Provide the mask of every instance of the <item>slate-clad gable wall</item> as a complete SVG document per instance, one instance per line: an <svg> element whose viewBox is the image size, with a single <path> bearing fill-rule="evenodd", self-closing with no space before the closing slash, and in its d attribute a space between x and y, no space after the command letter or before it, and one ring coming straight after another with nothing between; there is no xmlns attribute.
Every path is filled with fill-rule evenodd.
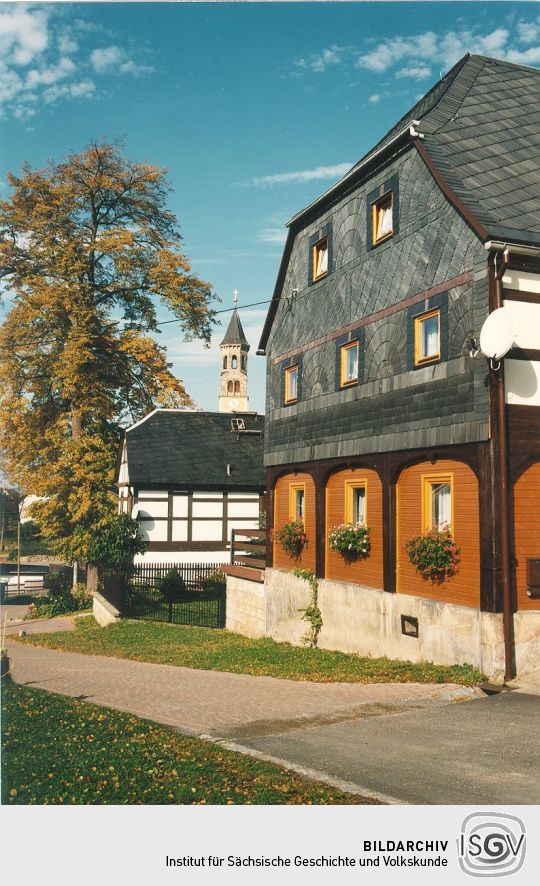
<svg viewBox="0 0 540 886"><path fill-rule="evenodd" d="M294 298L279 305L267 348L267 435L265 439L265 463L269 465L397 449L483 440L489 435L485 361L469 359L467 340L478 333L487 314L487 265L484 247L448 202L414 150L398 156L352 194L304 227L296 236L284 282L283 295L299 290ZM424 308L441 303L444 307L445 358L442 363L411 371L408 353L409 328L407 307L364 325L363 382L348 390L336 390L336 343L340 329L465 274L467 279L427 299ZM399 232L370 251L366 238L367 196L397 175L399 182ZM332 227L333 269L326 279L307 287L310 237L329 223ZM302 402L284 410L282 400L282 369L279 358L298 348L302 351ZM327 335L334 338L314 346L309 344ZM414 313L421 311L423 302L415 306Z"/></svg>

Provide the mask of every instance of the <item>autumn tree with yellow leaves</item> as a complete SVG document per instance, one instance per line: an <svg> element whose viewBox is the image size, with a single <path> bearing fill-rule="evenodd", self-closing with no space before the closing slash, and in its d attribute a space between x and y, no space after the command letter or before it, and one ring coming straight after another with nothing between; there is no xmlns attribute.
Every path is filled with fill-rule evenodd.
<svg viewBox="0 0 540 886"><path fill-rule="evenodd" d="M8 478L26 493L40 496L32 510L42 529L65 557L86 559L89 543L99 526L112 522L116 502L113 479L121 424L138 419L155 406L178 407L191 402L182 382L173 376L165 351L148 333L157 332L156 306L160 301L176 316L185 338L210 339L213 314L209 306L211 287L193 275L183 250L176 217L165 207L170 189L164 169L125 159L116 145L92 144L86 151L36 171L25 165L20 176L8 175L12 198L0 202L0 279L13 304L0 330L0 445Z"/></svg>

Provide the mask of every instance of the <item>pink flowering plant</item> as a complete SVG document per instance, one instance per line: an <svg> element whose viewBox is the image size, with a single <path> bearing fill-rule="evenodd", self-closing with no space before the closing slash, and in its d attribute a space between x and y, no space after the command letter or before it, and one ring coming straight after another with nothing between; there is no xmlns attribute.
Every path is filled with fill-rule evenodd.
<svg viewBox="0 0 540 886"><path fill-rule="evenodd" d="M424 579L440 582L456 574L460 560L460 549L453 539L449 527L435 528L412 538L405 543L404 547L410 561Z"/></svg>
<svg viewBox="0 0 540 886"><path fill-rule="evenodd" d="M369 536L371 529L361 522L355 524L351 523L346 523L333 527L329 533L329 545L331 550L340 553L343 557L350 558L356 558L369 555L370 549L370 540Z"/></svg>
<svg viewBox="0 0 540 886"><path fill-rule="evenodd" d="M290 521L278 530L274 531L274 539L280 543L284 551L294 558L298 559L307 543L308 540L305 531L303 521Z"/></svg>

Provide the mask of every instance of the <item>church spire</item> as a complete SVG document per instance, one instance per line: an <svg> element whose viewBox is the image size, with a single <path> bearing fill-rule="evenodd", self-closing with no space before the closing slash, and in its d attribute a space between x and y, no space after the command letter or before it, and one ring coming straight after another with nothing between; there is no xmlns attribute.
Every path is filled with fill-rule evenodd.
<svg viewBox="0 0 540 886"><path fill-rule="evenodd" d="M247 385L247 356L250 346L245 336L237 309L238 297L238 292L235 288L233 295L233 301L234 307L229 324L224 337L220 344L221 360L221 377L219 407L219 412L237 412L246 411L248 402Z"/></svg>

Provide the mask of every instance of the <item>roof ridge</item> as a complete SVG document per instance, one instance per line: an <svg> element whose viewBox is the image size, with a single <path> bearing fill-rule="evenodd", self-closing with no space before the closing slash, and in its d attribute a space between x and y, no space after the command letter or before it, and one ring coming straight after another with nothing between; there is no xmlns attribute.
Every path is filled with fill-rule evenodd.
<svg viewBox="0 0 540 886"><path fill-rule="evenodd" d="M405 112L402 116L385 134L351 169L356 169L368 160L370 156L382 148L393 136L399 132L413 119L423 119L439 105L462 69L472 56L467 52L443 77L438 80L424 96ZM429 102L437 91L441 92L430 107ZM425 103L429 106L421 113L416 113Z"/></svg>

